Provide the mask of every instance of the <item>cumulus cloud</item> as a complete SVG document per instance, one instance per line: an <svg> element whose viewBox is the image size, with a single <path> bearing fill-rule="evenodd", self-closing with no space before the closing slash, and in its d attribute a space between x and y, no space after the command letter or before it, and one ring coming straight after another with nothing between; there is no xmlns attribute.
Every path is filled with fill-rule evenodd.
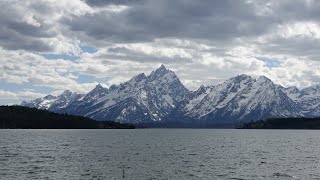
<svg viewBox="0 0 320 180"><path fill-rule="evenodd" d="M202 85L215 84L238 74L247 74L255 76L265 75L281 85L303 87L320 82L320 70L318 70L320 57L318 51L320 47L320 2L316 0L264 0L260 1L246 0L207 0L203 1L185 0L74 0L27 0L23 1L15 0L2 0L0 4L0 83L4 86L31 87L34 93L44 94L43 87L54 94L67 89L80 92L87 92L98 83L103 83L108 86L114 83L121 83L142 72L149 73L162 64L175 71L186 86L192 90ZM22 99L24 90L20 89L13 90L8 87L1 87L2 97L8 97L13 100ZM97 50L89 53L82 49L84 45ZM57 58L50 58L45 54L55 54ZM64 58L64 54L73 58Z"/></svg>
<svg viewBox="0 0 320 180"><path fill-rule="evenodd" d="M86 72L85 66L79 63L71 61L61 59L53 60L49 60L39 55L22 51L9 51L0 49L0 81L6 83L21 84L25 84L42 87L49 87L53 89L68 89L73 90L77 92L86 92L93 88L97 82L85 83L79 83L76 81L77 77L71 73L78 72Z"/></svg>
<svg viewBox="0 0 320 180"><path fill-rule="evenodd" d="M175 1L164 0L160 1L141 1L134 3L130 3L127 9L118 13L109 13L105 11L97 11L89 16L68 18L63 19L63 23L73 31L79 31L84 33L84 35L102 41L125 42L149 41L158 38L168 38L166 37L201 39L221 41L232 40L235 38L245 36L255 36L266 32L275 24L268 23L270 26L266 28L265 23L271 21L269 16L257 16L256 13L260 10L252 4L245 1L234 1L230 0L222 1L199 1L179 0ZM101 1L87 1L92 4L101 3ZM107 1L106 4L111 4L112 2Z"/></svg>
<svg viewBox="0 0 320 180"><path fill-rule="evenodd" d="M3 48L11 50L27 50L33 52L51 52L53 51L63 53L65 52L70 53L76 53L80 49L77 45L77 39L71 36L68 36L59 22L62 16L80 16L92 13L92 9L85 3L81 1L69 1L57 0L53 1L43 0L38 1L36 0L21 1L17 0L2 0L0 4L1 9L0 14L0 21L1 25L0 30L0 44Z"/></svg>
<svg viewBox="0 0 320 180"><path fill-rule="evenodd" d="M0 102L7 102L10 104L17 104L22 101L26 100L30 100L41 97L45 96L45 94L35 92L34 90L26 89L18 91L11 91L0 89Z"/></svg>
<svg viewBox="0 0 320 180"><path fill-rule="evenodd" d="M17 95L14 93L10 91L0 90L0 99L17 99Z"/></svg>

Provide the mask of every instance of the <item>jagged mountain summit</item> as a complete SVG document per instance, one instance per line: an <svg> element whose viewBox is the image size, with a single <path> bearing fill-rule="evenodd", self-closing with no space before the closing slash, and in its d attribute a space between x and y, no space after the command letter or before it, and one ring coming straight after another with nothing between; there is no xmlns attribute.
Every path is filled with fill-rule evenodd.
<svg viewBox="0 0 320 180"><path fill-rule="evenodd" d="M197 91L189 91L181 82L174 72L162 65L157 70L153 71L147 76L143 73L136 76L126 82L105 88L99 84L87 94L79 94L66 91L58 96L54 96L50 95L27 102L22 102L21 105L43 109L47 109L54 112L85 116L98 120L111 120L120 122L137 123L149 123L153 122L172 123L186 123L207 125L224 124L234 124L247 121L265 119L275 117L309 117L320 116L320 85L316 85L300 90L294 87L285 88L279 85L275 84L269 79L263 76L255 79L247 75L241 75L231 78L220 84L209 86L201 86Z"/></svg>
<svg viewBox="0 0 320 180"><path fill-rule="evenodd" d="M34 108L42 109L46 109L52 111L56 111L60 109L66 108L68 105L74 101L82 99L85 96L82 94L78 94L67 90L62 93L62 94L58 96L48 95L42 98L38 98L34 100L28 102L24 101L21 104L21 105Z"/></svg>
<svg viewBox="0 0 320 180"><path fill-rule="evenodd" d="M162 65L160 68L154 71L148 76L142 73L125 82L118 85L113 85L108 89L98 85L86 95L81 95L82 98L74 98L75 94L71 96L69 101L63 100L66 104L59 109L55 105L57 100L62 105L60 98L57 97L48 103L43 103L47 101L46 97L37 99L30 102L23 102L22 105L32 107L43 108L60 113L66 113L86 116L98 120L113 120L121 122L125 122L136 123L152 121L161 121L169 116L183 105L189 100L190 92L181 82L174 72L167 69Z"/></svg>
<svg viewBox="0 0 320 180"><path fill-rule="evenodd" d="M221 84L206 88L207 90L190 100L186 107L186 113L196 119L200 119L218 124L233 123L236 121L243 121L264 119L272 117L292 117L303 116L300 111L299 105L291 99L269 79L263 76L256 79L246 75L241 75L230 79Z"/></svg>

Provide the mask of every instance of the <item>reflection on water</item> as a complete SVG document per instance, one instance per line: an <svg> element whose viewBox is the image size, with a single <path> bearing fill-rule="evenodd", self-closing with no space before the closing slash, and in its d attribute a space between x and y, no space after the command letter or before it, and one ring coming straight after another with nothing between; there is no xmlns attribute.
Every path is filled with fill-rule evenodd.
<svg viewBox="0 0 320 180"><path fill-rule="evenodd" d="M204 129L137 129L135 130L0 130L0 179L138 179L320 179L320 131L284 130L226 130Z"/></svg>

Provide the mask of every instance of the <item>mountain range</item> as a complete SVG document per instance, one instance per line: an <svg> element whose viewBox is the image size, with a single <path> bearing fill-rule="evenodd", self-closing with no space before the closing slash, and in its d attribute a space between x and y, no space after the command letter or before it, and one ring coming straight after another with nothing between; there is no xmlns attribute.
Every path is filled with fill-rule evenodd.
<svg viewBox="0 0 320 180"><path fill-rule="evenodd" d="M313 117L320 116L320 85L314 85L300 90L295 87L284 87L274 83L264 75L256 79L247 75L241 75L231 78L220 84L209 86L202 85L197 91L189 91L181 82L174 72L161 65L161 67L152 72L147 76L143 73L136 76L126 82L117 85L113 85L108 88L103 87L99 84L87 94L80 94L66 90L61 95L57 96L50 95L30 101L21 103L21 105L41 109L46 109L54 112L85 116L97 120L110 120L119 122L139 124L140 123L187 123L207 125L221 125L226 124L233 125L249 121L262 120L270 118L295 117Z"/></svg>

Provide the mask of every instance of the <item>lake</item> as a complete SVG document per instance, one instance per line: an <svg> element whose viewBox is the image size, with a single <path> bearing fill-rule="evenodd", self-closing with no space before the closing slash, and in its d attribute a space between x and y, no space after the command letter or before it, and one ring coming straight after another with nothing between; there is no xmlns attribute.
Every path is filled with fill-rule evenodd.
<svg viewBox="0 0 320 180"><path fill-rule="evenodd" d="M122 130L105 130L0 130L0 179L273 179L320 179L320 131L296 130L247 130L225 129L144 129Z"/></svg>

